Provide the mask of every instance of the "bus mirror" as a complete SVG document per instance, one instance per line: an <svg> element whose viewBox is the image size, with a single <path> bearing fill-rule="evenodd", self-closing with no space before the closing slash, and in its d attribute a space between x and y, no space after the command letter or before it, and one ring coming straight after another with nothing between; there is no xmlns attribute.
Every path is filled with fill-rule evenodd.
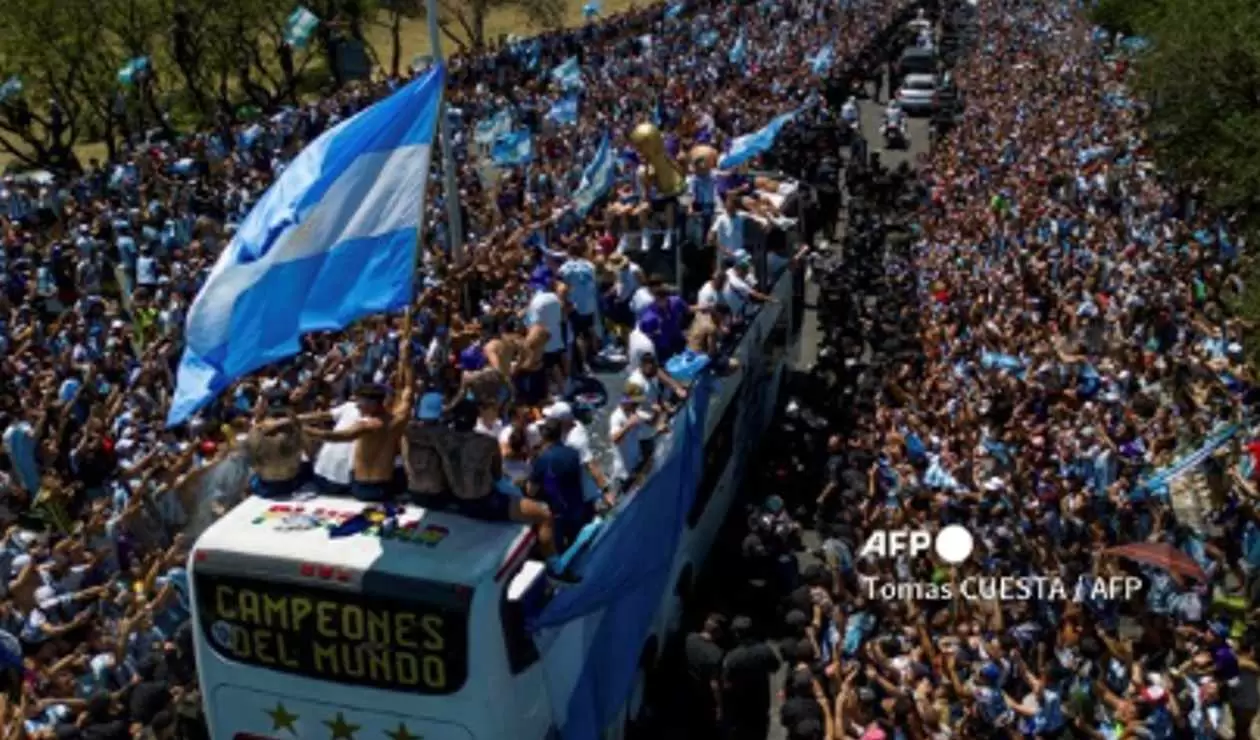
<svg viewBox="0 0 1260 740"><path fill-rule="evenodd" d="M528 612L541 607L541 603L546 591L547 581L545 577L545 567L542 562L534 560L527 560L512 579L507 587L507 598L509 602L521 604Z"/></svg>

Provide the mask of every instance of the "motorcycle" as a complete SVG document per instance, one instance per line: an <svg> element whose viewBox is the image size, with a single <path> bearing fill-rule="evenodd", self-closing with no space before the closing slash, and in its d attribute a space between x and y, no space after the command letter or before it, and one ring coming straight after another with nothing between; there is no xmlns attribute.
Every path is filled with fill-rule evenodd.
<svg viewBox="0 0 1260 740"><path fill-rule="evenodd" d="M909 139L907 127L904 121L886 120L882 127L882 132L884 139L886 148L891 149L904 149L909 147Z"/></svg>

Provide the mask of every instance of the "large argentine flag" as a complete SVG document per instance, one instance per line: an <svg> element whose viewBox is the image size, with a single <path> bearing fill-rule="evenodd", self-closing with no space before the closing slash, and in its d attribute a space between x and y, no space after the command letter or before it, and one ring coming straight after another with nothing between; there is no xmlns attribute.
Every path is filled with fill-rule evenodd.
<svg viewBox="0 0 1260 740"><path fill-rule="evenodd" d="M402 308L412 299L415 252L433 138L444 82L445 67L437 64L417 80L320 136L297 156L255 206L217 262L190 309L186 329L186 344L168 424L178 424L244 374L298 352L300 335L307 332L340 329L364 315Z"/></svg>

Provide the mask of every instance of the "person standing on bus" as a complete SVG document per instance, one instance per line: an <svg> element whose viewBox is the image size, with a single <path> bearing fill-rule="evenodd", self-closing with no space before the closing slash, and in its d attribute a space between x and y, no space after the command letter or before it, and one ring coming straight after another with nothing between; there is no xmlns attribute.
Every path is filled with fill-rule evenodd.
<svg viewBox="0 0 1260 740"><path fill-rule="evenodd" d="M525 319L530 331L530 336L534 336L537 329L541 328L546 333L542 363L546 379L559 393L564 393L568 376L567 341L564 324L564 303L555 290L556 286L551 277L531 279L531 286L534 292L526 308Z"/></svg>
<svg viewBox="0 0 1260 740"><path fill-rule="evenodd" d="M586 500L583 485L583 466L579 452L564 444L564 428L559 420L550 417L541 424L542 449L534 459L526 490L530 497L545 502L552 513L555 525L556 549L562 552L575 541L582 528L594 518L594 503Z"/></svg>
<svg viewBox="0 0 1260 740"><path fill-rule="evenodd" d="M396 491L397 472L396 459L400 452L401 441L411 417L414 400L411 359L412 318L410 310L404 320L397 373L395 377L397 393L393 405L386 405L388 391L382 386L371 384L360 388L357 395L362 418L346 429L338 431L308 428L310 435L326 442L354 442L354 456L350 486L351 494L360 501L379 502L388 500Z"/></svg>

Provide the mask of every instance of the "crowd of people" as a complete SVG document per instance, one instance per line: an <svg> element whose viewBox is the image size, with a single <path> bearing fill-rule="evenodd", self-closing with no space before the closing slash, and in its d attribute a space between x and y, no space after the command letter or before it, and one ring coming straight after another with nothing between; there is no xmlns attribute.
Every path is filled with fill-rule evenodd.
<svg viewBox="0 0 1260 740"><path fill-rule="evenodd" d="M849 172L850 222L843 262L816 263L825 338L816 369L797 386L755 490L784 493L756 503L720 608L685 642L694 737L707 737L725 725L728 737L764 737L774 673L786 664L778 718L789 738L1251 738L1259 702L1256 566L1260 564L1251 406L1256 401L1241 347L1247 326L1230 310L1241 289L1239 244L1227 224L1155 170L1139 103L1129 96L1121 41L1097 30L1069 3L998 0L975 5L975 46L950 73L967 101L962 119L924 161L915 185L899 174L859 167ZM878 533L943 530L948 524L964 527L974 548L951 549L958 540L920 552L865 547Z"/></svg>
<svg viewBox="0 0 1260 740"><path fill-rule="evenodd" d="M398 86L400 79L351 84L331 97L179 138L131 140L118 161L89 163L82 174L10 173L0 186L0 428L3 432L0 662L4 664L0 725L31 737L201 737L184 566L190 536L248 492L282 496L309 482L371 500L396 494L395 447L379 442L394 432L393 414L425 424L454 422L500 438L504 470L512 484L551 503L550 511L517 496L507 512L540 524L562 543L593 508L613 501L641 474L652 431L686 391L660 370L673 355L711 353L763 295L751 279L741 228L745 218L772 230L794 225L779 209L790 184L711 170L717 150L787 110L799 110L803 121L827 114L820 94L827 72L804 58L829 43L840 68L903 11L899 3L768 2L736 4L702 1L641 9L476 57L452 59L448 86L466 259L453 259L440 174L431 176L416 302L406 318L378 316L341 332L307 337L298 357L242 380L186 425L165 427L185 316L200 284L250 208L306 143ZM700 294L681 294L639 262L654 213L653 175L625 144L633 124L654 119L689 180L683 204L703 227L688 232L693 253L712 243L714 269L700 261ZM608 430L585 430L573 416L584 371L610 342L631 366L628 386L605 389L615 405ZM535 155L527 166L492 167L477 144L478 125L504 111L532 132ZM583 217L571 206L572 197L604 131L621 152L614 194ZM551 71L573 57L580 61L579 116L564 124L546 114L575 89L560 89ZM611 462L605 469L583 443L586 436L611 438Z"/></svg>

